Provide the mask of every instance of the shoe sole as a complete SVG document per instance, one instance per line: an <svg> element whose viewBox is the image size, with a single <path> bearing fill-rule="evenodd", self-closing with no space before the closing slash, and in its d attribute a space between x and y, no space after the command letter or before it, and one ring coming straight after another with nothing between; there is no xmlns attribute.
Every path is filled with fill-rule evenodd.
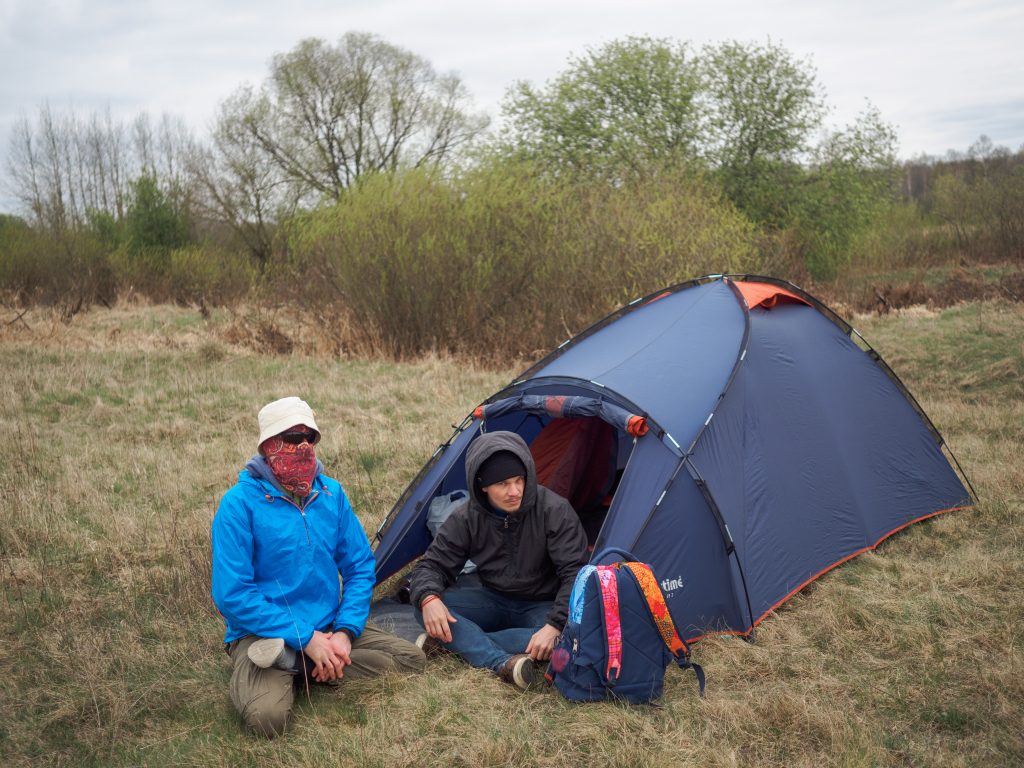
<svg viewBox="0 0 1024 768"><path fill-rule="evenodd" d="M283 653L284 649L284 641L279 638L265 638L253 642L249 647L247 651L248 657L253 664L260 668L265 669L272 667L279 660Z"/></svg>
<svg viewBox="0 0 1024 768"><path fill-rule="evenodd" d="M448 651L441 641L431 637L425 633L421 633L417 638L414 644L423 651L428 658L434 657L446 654Z"/></svg>
<svg viewBox="0 0 1024 768"><path fill-rule="evenodd" d="M512 675L514 684L523 690L529 690L532 685L536 682L536 670L531 659L527 658L519 661L514 666Z"/></svg>

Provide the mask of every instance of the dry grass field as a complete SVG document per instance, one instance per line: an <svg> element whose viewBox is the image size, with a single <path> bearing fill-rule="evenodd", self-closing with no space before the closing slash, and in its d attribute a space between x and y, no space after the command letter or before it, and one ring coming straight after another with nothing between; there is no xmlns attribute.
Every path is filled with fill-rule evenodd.
<svg viewBox="0 0 1024 768"><path fill-rule="evenodd" d="M409 479L460 418L517 371L487 371L444 358L408 363L332 358L314 330L277 322L289 354L263 352L251 318L168 307L125 306L75 315L68 323L42 311L0 310L0 551L0 765L193 766L630 766L1024 766L1024 387L1024 304L989 302L855 319L855 324L907 383L958 455L981 498L979 506L916 525L816 582L761 625L755 643L726 638L708 639L694 648L708 675L707 697L699 700L693 676L670 668L661 706L571 705L549 690L524 695L452 659L430 660L426 674L302 693L292 733L271 743L245 735L227 697L229 668L220 644L223 628L209 597L209 524L218 499L255 448L255 410L268 400L297 392L313 403L324 431L320 457L346 488L367 531L373 533Z"/></svg>

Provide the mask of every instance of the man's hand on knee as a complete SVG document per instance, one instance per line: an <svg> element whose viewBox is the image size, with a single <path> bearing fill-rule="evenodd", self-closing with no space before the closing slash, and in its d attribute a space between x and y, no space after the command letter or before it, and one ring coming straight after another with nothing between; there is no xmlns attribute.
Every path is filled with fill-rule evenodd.
<svg viewBox="0 0 1024 768"><path fill-rule="evenodd" d="M304 653L314 662L313 677L317 682L330 682L341 676L345 663L337 653L327 634L315 630L313 636L303 649Z"/></svg>
<svg viewBox="0 0 1024 768"><path fill-rule="evenodd" d="M452 616L441 599L433 599L422 606L423 621L427 634L436 639L451 643L452 638L449 623L457 623L457 619Z"/></svg>
<svg viewBox="0 0 1024 768"><path fill-rule="evenodd" d="M549 624L546 624L532 636L525 651L535 661L544 661L550 658L555 644L561 634L559 630Z"/></svg>

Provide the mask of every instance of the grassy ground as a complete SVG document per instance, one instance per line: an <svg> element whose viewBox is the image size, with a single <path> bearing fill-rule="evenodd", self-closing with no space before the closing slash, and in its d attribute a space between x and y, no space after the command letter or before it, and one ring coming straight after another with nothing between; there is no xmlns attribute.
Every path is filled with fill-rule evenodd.
<svg viewBox="0 0 1024 768"><path fill-rule="evenodd" d="M319 455L346 487L367 530L372 534L410 477L456 422L515 372L487 372L437 358L410 364L334 359L314 354L326 346L310 335L288 356L260 355L245 345L237 318L169 308L121 308L75 316L69 326L41 312L0 312L0 431L5 437L0 470L0 765L546 766L785 765L805 766L1024 765L1024 672L1020 648L1024 623L1024 469L1018 455L1024 439L1024 306L988 303L856 320L856 325L897 370L953 446L983 500L977 508L917 525L818 581L763 624L755 644L727 638L704 640L694 651L708 673L708 697L700 701L693 678L670 668L662 706L570 705L551 692L523 695L451 659L431 660L426 674L303 693L292 734L271 744L245 736L227 698L228 664L220 646L222 626L209 598L209 524L218 499L254 448L255 410L271 398L300 392L313 404L325 433Z"/></svg>

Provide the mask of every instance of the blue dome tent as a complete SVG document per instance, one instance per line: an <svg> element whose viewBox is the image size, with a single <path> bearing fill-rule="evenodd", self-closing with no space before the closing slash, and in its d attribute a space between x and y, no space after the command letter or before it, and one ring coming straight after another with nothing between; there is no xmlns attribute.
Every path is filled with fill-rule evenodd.
<svg viewBox="0 0 1024 768"><path fill-rule="evenodd" d="M508 429L519 433L532 448L572 445L564 439L546 439L553 423L602 421L613 435L582 470L607 481L587 512L594 551L618 546L653 566L682 636L691 642L713 632L747 635L771 612L814 579L914 522L972 504L973 491L937 430L898 378L852 327L801 288L770 277L735 275L698 278L633 302L570 339L476 409L437 450L398 501L375 536L378 582L396 573L424 552L431 539L425 520L432 499L465 487L464 455L469 444L484 430Z"/></svg>

